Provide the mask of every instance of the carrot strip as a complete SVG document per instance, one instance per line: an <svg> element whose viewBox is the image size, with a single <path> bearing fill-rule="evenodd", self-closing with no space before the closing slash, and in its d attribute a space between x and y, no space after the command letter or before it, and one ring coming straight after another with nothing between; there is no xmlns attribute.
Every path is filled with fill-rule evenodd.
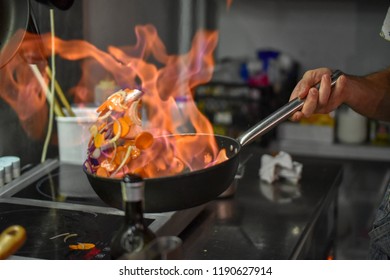
<svg viewBox="0 0 390 280"><path fill-rule="evenodd" d="M69 245L69 249L74 250L89 250L95 247L95 244L91 243L79 243L76 245Z"/></svg>

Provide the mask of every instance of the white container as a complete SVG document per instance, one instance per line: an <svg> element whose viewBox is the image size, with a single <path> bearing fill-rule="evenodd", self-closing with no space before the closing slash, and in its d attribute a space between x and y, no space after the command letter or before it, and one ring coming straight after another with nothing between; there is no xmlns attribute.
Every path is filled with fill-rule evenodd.
<svg viewBox="0 0 390 280"><path fill-rule="evenodd" d="M59 158L61 162L72 164L82 164L86 160L88 144L90 137L89 127L96 122L97 117L96 108L72 108L76 116L77 117L56 117L58 133L59 151Z"/></svg>
<svg viewBox="0 0 390 280"><path fill-rule="evenodd" d="M3 182L6 184L12 181L12 163L10 162L1 162L0 160L0 168L2 168L2 173L1 171L3 178Z"/></svg>
<svg viewBox="0 0 390 280"><path fill-rule="evenodd" d="M342 143L353 144L357 144L365 142L367 138L367 118L357 113L348 107L342 106L339 110L337 118L337 137L338 141Z"/></svg>

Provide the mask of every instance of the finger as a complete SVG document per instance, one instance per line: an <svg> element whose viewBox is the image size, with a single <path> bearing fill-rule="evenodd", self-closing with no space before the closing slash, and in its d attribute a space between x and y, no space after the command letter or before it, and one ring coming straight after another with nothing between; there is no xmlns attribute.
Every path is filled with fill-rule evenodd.
<svg viewBox="0 0 390 280"><path fill-rule="evenodd" d="M312 81L315 73L311 70L310 70L306 72L305 72L302 78L297 84L294 89L290 97L290 101L298 97L301 99L305 99L307 95L309 90L311 87L313 83Z"/></svg>
<svg viewBox="0 0 390 280"><path fill-rule="evenodd" d="M308 93L309 87L306 83L306 82L302 80L298 82L293 91L291 95L290 96L290 101L298 97L302 99L306 97L307 93Z"/></svg>
<svg viewBox="0 0 390 280"><path fill-rule="evenodd" d="M326 107L329 101L330 96L331 92L331 80L330 75L326 74L322 76L320 85L319 89L318 104L319 107Z"/></svg>
<svg viewBox="0 0 390 280"><path fill-rule="evenodd" d="M343 91L345 87L347 80L346 76L345 75L341 75L337 80L334 89L335 97L338 99L342 98L341 94Z"/></svg>
<svg viewBox="0 0 390 280"><path fill-rule="evenodd" d="M346 102L346 98L347 98L344 93L344 89L346 84L347 79L345 75L343 75L338 78L334 87L330 89L330 94L328 102L326 106L321 109L321 113L327 113L332 111L338 107L343 103Z"/></svg>
<svg viewBox="0 0 390 280"><path fill-rule="evenodd" d="M304 104L301 111L305 117L309 117L316 111L318 104L318 99L319 93L317 89L315 88L311 88L309 91Z"/></svg>
<svg viewBox="0 0 390 280"><path fill-rule="evenodd" d="M302 99L306 98L307 95L310 89L320 82L323 75L326 74L330 75L330 70L326 68L318 68L320 69L306 71L302 78L297 85L293 92L294 96L294 97L298 97Z"/></svg>
<svg viewBox="0 0 390 280"><path fill-rule="evenodd" d="M304 114L300 111L295 112L291 117L290 120L296 122L301 120L304 116Z"/></svg>

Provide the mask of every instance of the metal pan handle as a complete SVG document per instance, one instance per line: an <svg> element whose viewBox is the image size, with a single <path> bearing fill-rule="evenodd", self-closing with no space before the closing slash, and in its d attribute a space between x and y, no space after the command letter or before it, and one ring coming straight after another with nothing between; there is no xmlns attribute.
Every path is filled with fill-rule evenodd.
<svg viewBox="0 0 390 280"><path fill-rule="evenodd" d="M248 144L258 137L263 135L273 128L293 115L294 113L302 108L305 101L305 99L301 99L297 97L286 104L246 131L236 139L243 146ZM335 70L331 76L331 86L333 87L338 79L343 73L339 70ZM319 83L314 86L319 90L320 84Z"/></svg>

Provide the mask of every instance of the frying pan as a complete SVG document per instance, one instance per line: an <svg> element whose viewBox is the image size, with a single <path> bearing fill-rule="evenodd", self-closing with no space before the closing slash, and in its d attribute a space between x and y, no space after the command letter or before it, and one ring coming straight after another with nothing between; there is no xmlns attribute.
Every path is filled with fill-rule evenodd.
<svg viewBox="0 0 390 280"><path fill-rule="evenodd" d="M266 133L280 123L291 117L293 113L302 108L304 100L296 98L280 108L276 111L246 131L236 139L224 136L214 135L219 149L226 149L228 159L213 166L192 172L171 176L155 178L145 178L145 198L144 211L148 213L166 212L179 210L194 207L205 203L215 198L229 187L233 181L239 164L239 155L242 147L249 144L256 138ZM92 187L98 196L107 204L118 209L122 209L122 197L120 184L121 180L112 178L100 177L90 173L84 164L83 169ZM332 87L343 72L336 70L332 76ZM208 137L211 135L203 134L182 134L183 137ZM174 137L174 135L170 135L165 137Z"/></svg>

